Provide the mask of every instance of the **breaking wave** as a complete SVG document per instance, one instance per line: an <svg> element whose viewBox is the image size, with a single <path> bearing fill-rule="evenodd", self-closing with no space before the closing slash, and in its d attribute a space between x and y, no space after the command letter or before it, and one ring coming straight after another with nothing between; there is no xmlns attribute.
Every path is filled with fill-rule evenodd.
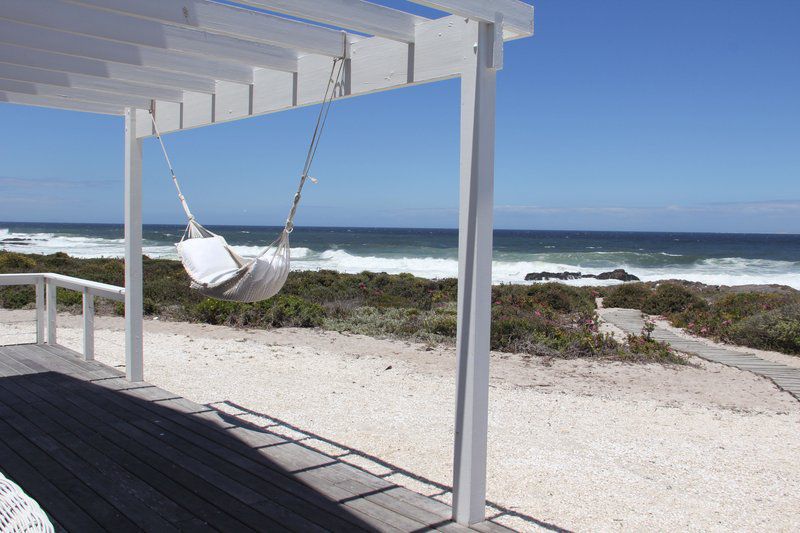
<svg viewBox="0 0 800 533"><path fill-rule="evenodd" d="M521 283L528 272L548 272L579 271L585 274L596 274L616 268L623 268L646 281L680 279L718 285L781 284L800 289L800 262L780 260L733 257L704 257L661 252L597 250L594 246L584 251L557 252L550 245L539 247L546 250L540 253L496 252L493 263L493 282L498 283ZM456 250L452 248L433 250L429 247L402 248L366 246L357 253L344 248L317 250L306 247L292 247L292 268L296 270L312 270L327 269L348 273L370 271L394 274L405 272L432 279L457 276L458 268ZM23 232L0 228L0 250L46 254L61 252L80 258L121 257L124 252L124 239L53 231ZM162 233L144 241L144 253L153 258L177 258L173 240L177 240L174 233ZM263 250L262 246L234 245L235 251L248 258ZM576 285L614 284L618 282L586 279L565 282Z"/></svg>

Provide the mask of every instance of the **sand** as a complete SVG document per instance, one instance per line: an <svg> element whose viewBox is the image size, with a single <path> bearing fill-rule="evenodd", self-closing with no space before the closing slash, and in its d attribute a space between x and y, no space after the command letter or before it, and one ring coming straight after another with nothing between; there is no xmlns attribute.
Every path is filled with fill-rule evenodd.
<svg viewBox="0 0 800 533"><path fill-rule="evenodd" d="M526 532L551 527L588 531L647 530L755 530L798 531L800 523L800 403L767 380L739 370L692 358L693 367L624 364L585 360L549 361L512 354L492 353L488 495L502 523ZM454 394L454 350L450 345L431 349L419 344L314 330L244 331L221 327L147 320L145 324L146 380L191 399L216 406L257 424L279 423L271 429L298 437L328 453L353 452L342 458L426 494L438 494L450 483ZM97 317L97 360L110 365L122 365L122 319ZM31 313L0 311L0 343L33 339L31 321ZM59 341L77 350L80 342L79 316L59 316Z"/></svg>

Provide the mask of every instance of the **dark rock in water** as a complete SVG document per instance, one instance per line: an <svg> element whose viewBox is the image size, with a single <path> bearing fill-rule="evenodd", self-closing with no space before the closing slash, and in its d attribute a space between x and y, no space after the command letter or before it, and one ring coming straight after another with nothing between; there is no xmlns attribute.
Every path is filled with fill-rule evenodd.
<svg viewBox="0 0 800 533"><path fill-rule="evenodd" d="M639 281L638 277L628 273L623 269L616 269L610 272L605 272L597 275L593 274L583 274L580 272L561 272L557 273L551 272L546 272L530 273L525 276L525 281L542 281L554 279L561 280L570 280L586 278L593 278L603 280Z"/></svg>
<svg viewBox="0 0 800 533"><path fill-rule="evenodd" d="M605 272L595 276L591 276L597 279L602 280L607 280L632 281L638 281L641 279L633 275L628 273L623 269L616 269L610 272Z"/></svg>
<svg viewBox="0 0 800 533"><path fill-rule="evenodd" d="M32 239L14 238L8 238L0 240L0 244L11 244L19 246L30 245L32 244Z"/></svg>
<svg viewBox="0 0 800 533"><path fill-rule="evenodd" d="M582 277L580 272L563 272L559 273L547 272L539 272L537 273L530 273L525 276L525 281L540 281L553 279L566 280L580 279Z"/></svg>

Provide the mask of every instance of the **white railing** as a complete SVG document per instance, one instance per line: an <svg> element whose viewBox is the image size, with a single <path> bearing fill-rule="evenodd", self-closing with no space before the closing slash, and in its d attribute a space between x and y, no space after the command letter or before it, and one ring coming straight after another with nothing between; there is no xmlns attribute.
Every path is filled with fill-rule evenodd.
<svg viewBox="0 0 800 533"><path fill-rule="evenodd" d="M86 360L94 360L94 296L124 302L125 296L125 288L111 285L53 273L26 273L22 274L0 274L0 286L25 285L34 285L36 290L36 338L37 344L57 345L57 286L82 293L83 325L83 355Z"/></svg>

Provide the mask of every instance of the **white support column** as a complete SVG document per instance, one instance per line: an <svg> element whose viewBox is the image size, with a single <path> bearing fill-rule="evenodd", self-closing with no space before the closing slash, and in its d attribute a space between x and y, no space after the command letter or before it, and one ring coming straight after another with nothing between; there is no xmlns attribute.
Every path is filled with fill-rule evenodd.
<svg viewBox="0 0 800 533"><path fill-rule="evenodd" d="M83 322L83 354L85 360L90 361L94 359L94 318L95 314L94 297L88 288L84 287L82 300Z"/></svg>
<svg viewBox="0 0 800 533"><path fill-rule="evenodd" d="M142 246L142 141L136 138L136 109L126 108L125 113L125 181L124 185L125 209L125 338L126 376L129 381L143 381L143 281Z"/></svg>
<svg viewBox="0 0 800 533"><path fill-rule="evenodd" d="M472 524L483 521L485 517L490 335L491 319L491 296L495 122L495 98L496 76L493 59L494 24L468 21L464 34L464 65L461 77L461 172L460 181L457 376L453 495L453 518L460 524Z"/></svg>
<svg viewBox="0 0 800 533"><path fill-rule="evenodd" d="M45 286L43 278L39 278L36 282L35 288L36 308L36 341L39 345L44 344L45 340Z"/></svg>
<svg viewBox="0 0 800 533"><path fill-rule="evenodd" d="M57 286L50 280L46 280L46 297L47 319L47 343L53 346L57 344Z"/></svg>

